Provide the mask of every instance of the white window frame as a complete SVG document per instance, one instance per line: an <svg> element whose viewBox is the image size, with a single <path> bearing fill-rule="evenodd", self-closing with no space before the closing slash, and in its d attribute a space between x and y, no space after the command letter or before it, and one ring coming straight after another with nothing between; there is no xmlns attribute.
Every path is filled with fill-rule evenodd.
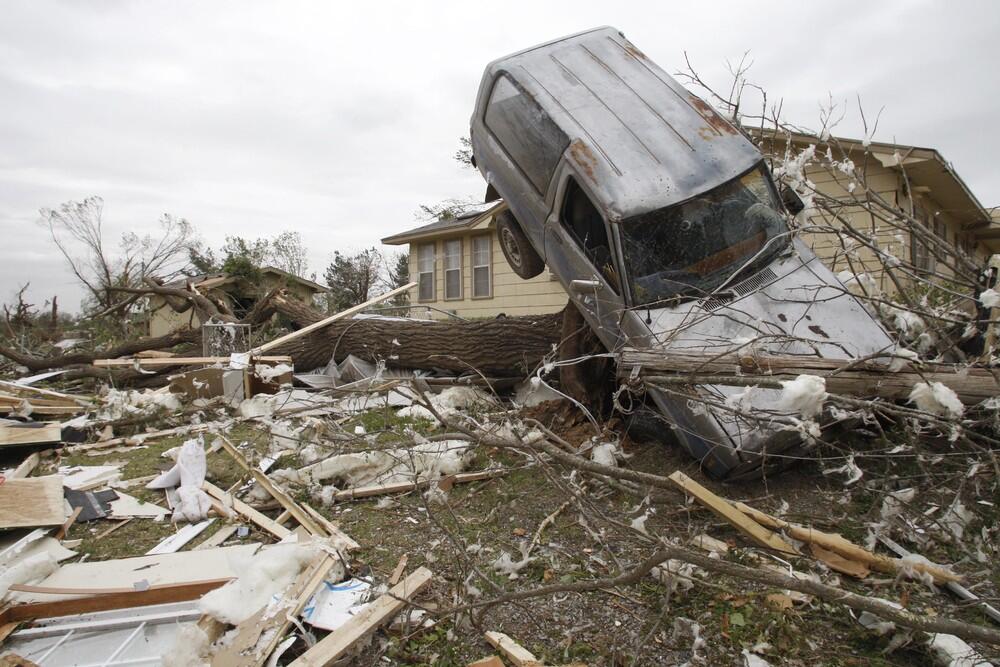
<svg viewBox="0 0 1000 667"><path fill-rule="evenodd" d="M444 294L444 300L448 301L463 300L463 264L464 266L463 257L464 244L462 238L444 240L442 243ZM457 295L449 293L449 274L457 271L458 277L458 291ZM458 244L457 253L452 251L456 243ZM453 264L457 259L457 265Z"/></svg>
<svg viewBox="0 0 1000 667"><path fill-rule="evenodd" d="M492 245L492 234L483 234L471 237L470 250L470 273L472 296L473 299L488 299L493 298ZM476 274L477 270L485 269L487 274L487 292L484 294L477 294L476 288L477 284L476 279ZM476 243L479 241L486 241L486 252L485 263L481 263L477 264L476 253Z"/></svg>
<svg viewBox="0 0 1000 667"><path fill-rule="evenodd" d="M436 242L417 244L417 264L418 286L418 302L431 302L436 301ZM431 286L431 296L428 298L424 297L424 280L425 276L429 276L429 282ZM427 258L422 255L428 248L430 253L429 270L427 270Z"/></svg>

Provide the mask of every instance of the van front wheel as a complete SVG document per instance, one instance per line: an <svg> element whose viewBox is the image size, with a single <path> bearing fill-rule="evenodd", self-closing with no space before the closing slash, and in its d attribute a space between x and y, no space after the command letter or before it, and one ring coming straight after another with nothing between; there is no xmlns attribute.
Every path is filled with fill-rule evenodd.
<svg viewBox="0 0 1000 667"><path fill-rule="evenodd" d="M544 269L544 261L533 248L516 220L509 211L504 211L497 216L497 234L501 248L506 259L514 273L523 279L529 279L540 275Z"/></svg>

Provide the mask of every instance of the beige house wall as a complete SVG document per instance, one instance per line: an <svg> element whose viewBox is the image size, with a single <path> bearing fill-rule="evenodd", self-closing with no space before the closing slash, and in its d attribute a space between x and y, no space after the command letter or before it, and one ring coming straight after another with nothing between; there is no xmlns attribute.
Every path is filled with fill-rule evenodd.
<svg viewBox="0 0 1000 667"><path fill-rule="evenodd" d="M149 335L155 337L164 336L181 329L188 328L197 328L201 326L201 321L195 313L194 309L190 308L183 313L179 313L175 311L158 297L152 297L151 302L149 325Z"/></svg>
<svg viewBox="0 0 1000 667"><path fill-rule="evenodd" d="M448 319L448 314L431 309L424 310L420 306L428 306L445 311L450 311L463 318L488 318L503 313L509 316L541 314L559 311L566 305L568 297L558 281L547 271L529 280L523 280L511 270L501 250L494 230L490 226L410 244L409 261L410 281L418 281L417 247L426 243L433 243L435 247L435 300L419 301L419 287L410 291L411 315L415 317L428 317L432 319ZM472 298L472 237L487 235L491 238L491 271L492 297ZM462 240L462 299L446 299L444 295L444 241L457 238Z"/></svg>

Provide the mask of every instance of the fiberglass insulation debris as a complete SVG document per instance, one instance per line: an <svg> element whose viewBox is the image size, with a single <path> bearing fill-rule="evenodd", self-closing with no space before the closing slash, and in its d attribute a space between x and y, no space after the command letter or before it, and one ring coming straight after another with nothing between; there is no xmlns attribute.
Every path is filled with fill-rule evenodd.
<svg viewBox="0 0 1000 667"><path fill-rule="evenodd" d="M298 470L286 469L276 471L270 476L277 481L306 485L335 482L348 488L362 485L422 481L460 472L466 467L473 455L468 442L463 440L446 440L419 444L410 448L352 453L333 456Z"/></svg>

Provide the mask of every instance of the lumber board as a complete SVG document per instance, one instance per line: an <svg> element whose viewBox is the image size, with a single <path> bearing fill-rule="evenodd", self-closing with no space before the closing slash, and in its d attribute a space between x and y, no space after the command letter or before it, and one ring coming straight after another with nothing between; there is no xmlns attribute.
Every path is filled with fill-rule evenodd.
<svg viewBox="0 0 1000 667"><path fill-rule="evenodd" d="M62 526L67 518L64 506L62 476L58 475L18 479L9 479L0 486L0 529L27 527Z"/></svg>
<svg viewBox="0 0 1000 667"><path fill-rule="evenodd" d="M798 555L798 551L793 546L778 535L764 527L731 505L728 501L715 494L680 471L676 471L668 477L671 481L715 514L732 525L754 543L761 547L774 550L788 555Z"/></svg>
<svg viewBox="0 0 1000 667"><path fill-rule="evenodd" d="M171 357L169 358L137 358L115 359L98 359L93 361L93 365L97 367L134 367L137 363L141 368L162 367L181 365L198 365L229 364L231 357ZM257 363L264 363L277 365L282 363L291 364L293 360L288 356L255 356L253 362Z"/></svg>
<svg viewBox="0 0 1000 667"><path fill-rule="evenodd" d="M112 588L58 587L22 584L13 584L7 588L12 591L37 594L83 596L106 595L135 592L135 588L118 587ZM212 584L223 585L233 578L216 578L189 582L184 582L191 585ZM178 584L160 584L150 586L146 590L155 590L175 587Z"/></svg>
<svg viewBox="0 0 1000 667"><path fill-rule="evenodd" d="M356 314L371 306L406 292L417 285L416 281L408 284L371 299L363 303L339 312L312 324L280 337L254 349L251 354L255 357L286 343L299 338L324 327L336 321Z"/></svg>
<svg viewBox="0 0 1000 667"><path fill-rule="evenodd" d="M276 522L232 495L227 493L206 480L203 487L206 492L224 505L230 506L234 510L271 534L281 539L291 535L292 531Z"/></svg>
<svg viewBox="0 0 1000 667"><path fill-rule="evenodd" d="M68 400L86 405L90 402L89 397L76 396L55 391L27 385L22 385L12 382L0 380L0 387L4 387L7 391L27 393Z"/></svg>
<svg viewBox="0 0 1000 667"><path fill-rule="evenodd" d="M783 530L794 539L821 547L847 559L865 564L874 569L888 573L898 573L902 568L902 559L876 554L855 544L838 534L825 532L797 525L755 509L741 502L733 503L733 507L758 523L776 529ZM933 577L937 583L957 582L961 580L960 576L930 564L914 562L906 565L916 571L925 572Z"/></svg>
<svg viewBox="0 0 1000 667"><path fill-rule="evenodd" d="M423 480L415 482L402 482L389 484L360 486L336 492L332 497L337 501L366 498L373 496L407 492L413 490L430 486L431 480ZM507 473L507 469L496 469L467 473L459 473L448 477L452 483L465 483L484 480L503 475Z"/></svg>
<svg viewBox="0 0 1000 667"><path fill-rule="evenodd" d="M301 506L314 518L323 525L330 536L338 538L342 543L345 549L351 550L360 548L360 545L346 533L341 530L337 525L325 517L309 505L301 502Z"/></svg>
<svg viewBox="0 0 1000 667"><path fill-rule="evenodd" d="M238 531L239 525L230 524L222 527L202 542L191 549L193 550L201 550L219 546L235 533Z"/></svg>
<svg viewBox="0 0 1000 667"><path fill-rule="evenodd" d="M292 662L290 667L325 667L342 657L358 642L389 621L404 608L415 595L430 583L433 574L425 567L420 567L344 624L332 632Z"/></svg>
<svg viewBox="0 0 1000 667"><path fill-rule="evenodd" d="M658 374L691 375L694 384L707 384L697 381L697 377L710 377L708 384L725 384L729 377L740 385L750 382L774 382L794 379L799 375L816 375L825 379L826 389L829 393L857 396L874 396L896 400L907 400L915 384L922 382L939 382L954 390L964 404L973 405L1000 394L1000 372L995 369L929 362L900 362L901 369L895 373L888 370L888 361L829 359L816 357L765 355L758 354L700 355L670 350L638 350L629 348L623 351L619 360L619 375L627 378L635 367L641 369L641 376L654 383Z"/></svg>
<svg viewBox="0 0 1000 667"><path fill-rule="evenodd" d="M493 631L486 631L485 636L486 640L500 652L517 667L541 667L542 663L529 651L520 645L505 633Z"/></svg>
<svg viewBox="0 0 1000 667"><path fill-rule="evenodd" d="M242 467L253 476L256 482L260 485L302 526L313 535L323 537L327 535L326 531L310 515L282 490L275 485L264 473L249 463L240 451L225 437L225 436L219 435L223 447L230 456Z"/></svg>
<svg viewBox="0 0 1000 667"><path fill-rule="evenodd" d="M14 479L27 478L39 464L41 459L40 453L36 451L27 456L11 473L7 475L7 479Z"/></svg>
<svg viewBox="0 0 1000 667"><path fill-rule="evenodd" d="M199 598L206 593L225 584L229 579L217 579L201 581L172 584L140 591L132 591L59 600L50 602L37 602L10 606L0 611L0 624L26 621L42 618L66 616L159 604L187 601Z"/></svg>
<svg viewBox="0 0 1000 667"><path fill-rule="evenodd" d="M60 424L45 424L41 426L15 425L0 426L0 446L10 446L34 444L57 444L62 440L61 428Z"/></svg>

